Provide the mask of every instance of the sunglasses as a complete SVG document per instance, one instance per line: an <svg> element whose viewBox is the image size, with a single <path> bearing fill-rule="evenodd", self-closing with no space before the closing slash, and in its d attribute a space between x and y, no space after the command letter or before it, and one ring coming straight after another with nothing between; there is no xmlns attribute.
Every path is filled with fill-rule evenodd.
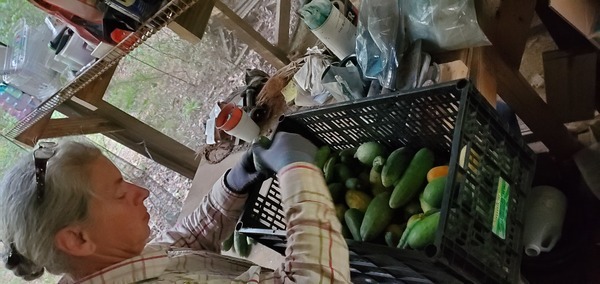
<svg viewBox="0 0 600 284"><path fill-rule="evenodd" d="M45 181L45 177L47 165L48 160L55 154L55 150L58 144L54 142L40 142L38 148L33 153L34 160L35 164L36 184L36 193L38 201L42 200L44 195Z"/></svg>

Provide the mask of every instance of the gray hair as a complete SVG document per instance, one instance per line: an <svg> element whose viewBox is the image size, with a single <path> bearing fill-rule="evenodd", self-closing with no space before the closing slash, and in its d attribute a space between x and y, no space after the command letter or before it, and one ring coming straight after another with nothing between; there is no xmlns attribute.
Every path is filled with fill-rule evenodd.
<svg viewBox="0 0 600 284"><path fill-rule="evenodd" d="M92 186L89 180L90 172L90 164L102 155L101 150L90 144L73 141L60 141L58 145L54 156L49 159L47 164L46 177L43 199L39 202L36 197L35 166L33 156L30 152L23 157L14 167L7 171L0 186L0 239L6 243L12 242L19 253L40 267L44 267L49 272L55 274L68 273L69 269L66 255L55 247L54 236L61 229L69 225L86 220L88 213L88 203L93 195Z"/></svg>

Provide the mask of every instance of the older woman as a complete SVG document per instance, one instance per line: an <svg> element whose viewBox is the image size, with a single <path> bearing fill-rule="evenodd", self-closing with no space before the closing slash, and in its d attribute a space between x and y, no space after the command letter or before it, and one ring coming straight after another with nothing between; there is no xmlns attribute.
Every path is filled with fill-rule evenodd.
<svg viewBox="0 0 600 284"><path fill-rule="evenodd" d="M221 242L231 234L244 206L249 191L262 181L261 174L254 169L252 155L248 154L235 166L224 174L195 211L157 239L147 243L150 232L148 224L149 218L144 202L149 194L147 190L124 180L118 169L95 147L77 142L62 142L57 145L43 144L6 174L0 190L0 238L10 249L5 261L7 267L26 280L37 278L46 270L54 274L64 274L64 282L89 283L103 283L166 282L189 281L196 283L251 282L343 283L349 281L348 250L340 233L341 226L335 215L334 208L320 170L312 165L316 147L296 134L278 133L269 149L254 146L253 152L263 166L279 174L282 190L282 200L288 227L288 246L285 263L275 271L257 266L247 261L219 255Z"/></svg>

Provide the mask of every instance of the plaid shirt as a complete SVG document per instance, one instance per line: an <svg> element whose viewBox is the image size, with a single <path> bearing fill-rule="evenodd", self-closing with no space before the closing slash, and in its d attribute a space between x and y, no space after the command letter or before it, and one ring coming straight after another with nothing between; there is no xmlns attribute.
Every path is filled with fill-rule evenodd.
<svg viewBox="0 0 600 284"><path fill-rule="evenodd" d="M348 250L344 239L341 234L341 225L335 215L335 210L320 170L311 164L303 163L296 163L286 167L279 172L283 207L286 216L288 245L284 263L274 271L258 266L246 260L220 255L221 244L233 231L236 223L243 210L247 195L235 194L225 187L224 176L214 185L213 189L194 212L148 245L140 255L106 268L79 281L83 283L218 283L349 283L350 279Z"/></svg>

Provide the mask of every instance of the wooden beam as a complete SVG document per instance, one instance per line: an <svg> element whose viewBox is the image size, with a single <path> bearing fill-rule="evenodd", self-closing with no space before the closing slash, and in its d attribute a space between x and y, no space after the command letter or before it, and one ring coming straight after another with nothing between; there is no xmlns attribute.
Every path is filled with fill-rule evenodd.
<svg viewBox="0 0 600 284"><path fill-rule="evenodd" d="M534 133L556 157L563 159L567 159L581 149L582 145L573 137L569 133L567 129L562 123L556 115L554 115L548 105L542 100L524 77L496 53L494 49L490 47L487 51L487 58L491 59L496 69L496 77L498 81L499 94Z"/></svg>
<svg viewBox="0 0 600 284"><path fill-rule="evenodd" d="M291 0L277 0L276 14L275 35L275 39L277 47L284 51L288 51L289 47L289 40L290 20Z"/></svg>
<svg viewBox="0 0 600 284"><path fill-rule="evenodd" d="M109 133L123 130L123 128L118 126L111 122L103 118L95 116L90 116L88 117L77 117L54 119L50 120L39 139L55 138L60 137L78 135L83 135L101 133Z"/></svg>
<svg viewBox="0 0 600 284"><path fill-rule="evenodd" d="M37 141L39 140L42 135L44 130L50 121L52 113L47 115L34 124L30 127L18 135L15 139L20 142L24 144L32 147L36 145Z"/></svg>
<svg viewBox="0 0 600 284"><path fill-rule="evenodd" d="M75 96L91 104L95 104L101 101L105 94L106 90L109 85L115 71L119 63L115 64L91 82L85 86L75 94Z"/></svg>
<svg viewBox="0 0 600 284"><path fill-rule="evenodd" d="M530 34L530 27L534 14L536 0L482 0L480 1L474 1L476 6L478 22L484 32L492 43L499 54L513 69L518 70L520 65L527 40Z"/></svg>
<svg viewBox="0 0 600 284"><path fill-rule="evenodd" d="M233 31L236 35L239 38L251 47L256 52L277 69L284 67L290 62L285 52L280 49L269 42L226 5L220 1L216 0L215 3L215 7L220 10L223 14L216 14L212 16L227 28Z"/></svg>
<svg viewBox="0 0 600 284"><path fill-rule="evenodd" d="M550 109L519 71L520 66L536 4L536 0L483 0L475 1L480 26L492 43L494 47L484 47L482 56L487 65L494 68L493 74L496 78L499 94L534 133L557 158L568 159L582 147L580 143L570 135L566 128Z"/></svg>
<svg viewBox="0 0 600 284"><path fill-rule="evenodd" d="M494 108L496 106L497 98L497 88L496 79L494 75L494 68L485 57L484 47L477 47L473 48L468 48L452 51L432 54L432 57L439 63L445 63L457 60L461 61L469 68L467 78L473 82L478 90Z"/></svg>
<svg viewBox="0 0 600 284"><path fill-rule="evenodd" d="M80 117L84 117L93 116L102 118L122 128L122 131L104 133L102 134L145 156L164 166L177 172L188 178L193 179L195 173L201 158L196 159L196 152L126 113L114 106L104 101L96 105L99 109L92 111L72 101L68 101L61 105L61 112Z"/></svg>
<svg viewBox="0 0 600 284"><path fill-rule="evenodd" d="M214 4L215 0L205 0L197 2L191 7L184 12L167 26L181 38L193 44L198 43L202 38L205 32Z"/></svg>
<svg viewBox="0 0 600 284"><path fill-rule="evenodd" d="M566 50L583 49L590 48L588 49L594 48L592 44L583 34L578 31L549 6L549 0L538 0L536 4L536 13L551 36L553 40L560 50Z"/></svg>
<svg viewBox="0 0 600 284"><path fill-rule="evenodd" d="M490 60L487 58L485 49L489 47L476 47L471 49L471 55L469 58L469 62L467 65L469 68L469 77L474 83L478 90L495 109L497 100L497 84L495 74L495 69L493 64L490 64Z"/></svg>

